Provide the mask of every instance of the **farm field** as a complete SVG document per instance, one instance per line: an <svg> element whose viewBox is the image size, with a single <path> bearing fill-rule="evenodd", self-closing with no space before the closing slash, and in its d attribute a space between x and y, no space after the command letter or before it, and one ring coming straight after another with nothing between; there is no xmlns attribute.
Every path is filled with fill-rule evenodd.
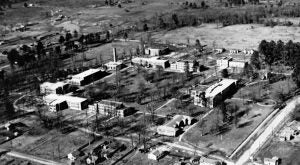
<svg viewBox="0 0 300 165"><path fill-rule="evenodd" d="M186 27L170 31L164 31L153 33L153 38L159 41L165 42L168 41L172 43L187 43L188 38L193 45L195 41L198 38L202 44L207 45L211 48L214 44L216 48L237 49L257 49L258 45L261 40L275 40L273 41L281 40L285 42L292 40L295 42L300 42L300 27L274 26L276 27L266 27L263 25L256 24L236 25L221 28L217 28L217 24L204 24L197 27Z"/></svg>

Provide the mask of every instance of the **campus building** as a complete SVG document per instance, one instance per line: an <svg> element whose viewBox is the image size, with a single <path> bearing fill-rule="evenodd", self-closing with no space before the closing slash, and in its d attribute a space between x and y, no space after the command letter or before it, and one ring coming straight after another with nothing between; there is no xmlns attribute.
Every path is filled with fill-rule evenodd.
<svg viewBox="0 0 300 165"><path fill-rule="evenodd" d="M187 67L190 72L194 71L194 67L193 65L194 65L192 61L187 61L179 60L181 61L177 61L170 64L170 69L176 71L181 72L185 72L185 71Z"/></svg>
<svg viewBox="0 0 300 165"><path fill-rule="evenodd" d="M224 57L222 58L217 60L217 66L221 69L227 69L231 70L231 71L236 73L237 72L242 72L244 69L248 64L248 62L240 60L235 60L231 57Z"/></svg>
<svg viewBox="0 0 300 165"><path fill-rule="evenodd" d="M91 69L87 70L83 72L76 75L72 76L72 79L68 81L71 85L82 86L86 85L101 78L103 75L102 71L99 69Z"/></svg>
<svg viewBox="0 0 300 165"><path fill-rule="evenodd" d="M83 110L87 108L88 108L88 104L87 99L78 97L63 95L50 94L43 97L44 102L49 106L49 110L54 112L57 111L63 110L68 108L70 109L79 110Z"/></svg>
<svg viewBox="0 0 300 165"><path fill-rule="evenodd" d="M158 44L153 45L152 43L152 45L145 48L145 55L154 56L160 56L168 53L169 52L169 48L166 46Z"/></svg>
<svg viewBox="0 0 300 165"><path fill-rule="evenodd" d="M148 67L152 67L155 68L159 66L163 67L161 68L166 68L170 66L169 62L168 60L160 59L159 57L145 58L139 57L135 57L137 58L132 59L132 63Z"/></svg>
<svg viewBox="0 0 300 165"><path fill-rule="evenodd" d="M233 79L223 79L223 80L213 85L206 89L205 93L205 97L207 100L207 106L211 108L212 108L216 107L219 103L226 99L227 97L235 92L237 83L237 80Z"/></svg>
<svg viewBox="0 0 300 165"><path fill-rule="evenodd" d="M97 112L102 115L107 115L123 117L128 116L132 114L133 114L134 110L133 108L127 107L121 102L114 101L108 100L103 100L101 101L96 102L92 105L89 105L89 110L95 112Z"/></svg>
<svg viewBox="0 0 300 165"><path fill-rule="evenodd" d="M175 137L175 136L179 135L179 134L182 130L182 128L188 125L191 125L192 121L192 118L188 116L182 115L175 115L172 120L167 123L163 125L158 127L157 129L157 133L162 135L171 136Z"/></svg>
<svg viewBox="0 0 300 165"><path fill-rule="evenodd" d="M69 86L67 83L61 82L52 83L50 82L45 82L40 85L40 93L43 94L64 94L67 90Z"/></svg>

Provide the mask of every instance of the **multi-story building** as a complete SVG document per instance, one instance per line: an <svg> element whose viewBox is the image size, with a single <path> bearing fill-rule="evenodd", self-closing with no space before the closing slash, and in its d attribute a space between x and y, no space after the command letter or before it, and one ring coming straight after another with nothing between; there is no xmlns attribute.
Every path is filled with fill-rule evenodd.
<svg viewBox="0 0 300 165"><path fill-rule="evenodd" d="M187 67L190 72L194 71L194 65L192 61L185 61L181 60L170 64L170 69L176 71L181 72L185 72L186 68L187 70Z"/></svg>
<svg viewBox="0 0 300 165"><path fill-rule="evenodd" d="M208 107L213 108L215 107L230 96L232 94L235 92L237 83L237 80L233 79L223 79L223 80L213 85L206 89L205 94L205 98L207 99L207 103Z"/></svg>
<svg viewBox="0 0 300 165"><path fill-rule="evenodd" d="M40 93L43 94L64 94L67 90L69 85L67 83L61 82L52 83L50 82L45 82L40 85Z"/></svg>
<svg viewBox="0 0 300 165"><path fill-rule="evenodd" d="M132 59L132 62L135 64L137 64L149 67L154 67L154 68L158 66L161 66L162 68L166 68L170 66L169 62L168 60L160 59L159 57L145 58L139 57L135 57L137 58Z"/></svg>
<svg viewBox="0 0 300 165"><path fill-rule="evenodd" d="M81 86L86 85L101 78L104 74L103 73L100 69L91 69L87 70L83 72L76 75L72 76L72 79L68 82L72 85Z"/></svg>
<svg viewBox="0 0 300 165"><path fill-rule="evenodd" d="M235 60L233 58L229 57L224 57L220 59L217 59L217 65L220 69L224 69L228 68L229 69L233 72L242 72L244 69L248 64L248 62L247 61Z"/></svg>
<svg viewBox="0 0 300 165"><path fill-rule="evenodd" d="M88 108L88 103L86 98L83 98L71 96L63 95L50 94L45 96L44 95L43 99L48 106L50 111L58 111L69 108L70 109L79 110L83 110Z"/></svg>
<svg viewBox="0 0 300 165"><path fill-rule="evenodd" d="M104 100L96 102L93 105L89 105L89 110L95 112L97 112L102 115L107 115L123 117L131 115L133 112L134 111L133 108L127 107L121 102L114 101L108 100Z"/></svg>
<svg viewBox="0 0 300 165"><path fill-rule="evenodd" d="M158 44L153 45L152 43L152 45L147 47L146 45L145 48L146 46L145 51L145 55L154 56L160 56L168 53L169 52L169 48L167 46Z"/></svg>

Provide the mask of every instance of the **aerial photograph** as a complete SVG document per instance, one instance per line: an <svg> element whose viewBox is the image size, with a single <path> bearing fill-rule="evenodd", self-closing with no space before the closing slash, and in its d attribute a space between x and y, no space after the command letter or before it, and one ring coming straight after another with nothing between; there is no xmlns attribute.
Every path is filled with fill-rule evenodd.
<svg viewBox="0 0 300 165"><path fill-rule="evenodd" d="M300 0L0 0L0 165L300 165Z"/></svg>

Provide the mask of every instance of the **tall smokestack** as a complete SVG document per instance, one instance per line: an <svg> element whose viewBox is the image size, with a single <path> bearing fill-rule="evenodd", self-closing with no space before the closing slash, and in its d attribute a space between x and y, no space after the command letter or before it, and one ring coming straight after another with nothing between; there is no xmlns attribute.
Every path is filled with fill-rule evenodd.
<svg viewBox="0 0 300 165"><path fill-rule="evenodd" d="M116 49L117 48L113 48L113 56L114 62L117 62L118 60Z"/></svg>

